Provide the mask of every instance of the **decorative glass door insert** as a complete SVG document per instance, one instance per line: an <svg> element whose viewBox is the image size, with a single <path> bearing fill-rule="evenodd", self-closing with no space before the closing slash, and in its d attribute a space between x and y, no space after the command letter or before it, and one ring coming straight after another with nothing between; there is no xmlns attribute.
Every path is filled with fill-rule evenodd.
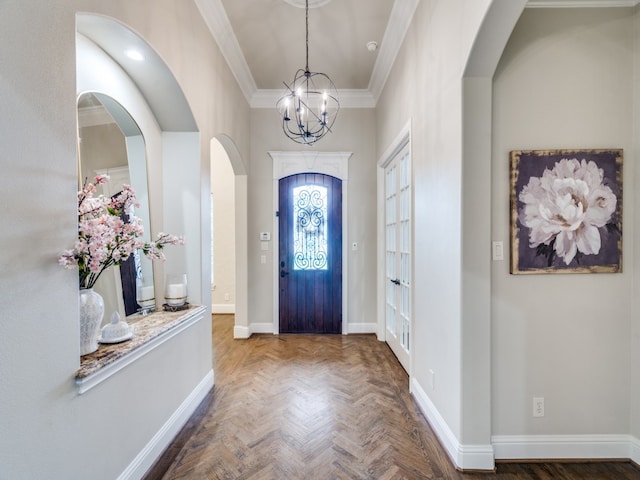
<svg viewBox="0 0 640 480"><path fill-rule="evenodd" d="M327 256L328 225L327 220L327 188L319 185L305 185L293 188L293 215L295 227L293 231L294 257L294 270L324 270L328 269Z"/></svg>

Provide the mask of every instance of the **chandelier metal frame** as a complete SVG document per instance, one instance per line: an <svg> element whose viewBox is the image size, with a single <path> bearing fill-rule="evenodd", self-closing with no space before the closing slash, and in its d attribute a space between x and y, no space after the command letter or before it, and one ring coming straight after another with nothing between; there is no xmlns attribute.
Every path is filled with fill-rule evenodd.
<svg viewBox="0 0 640 480"><path fill-rule="evenodd" d="M306 39L306 64L304 69L298 69L291 84L283 83L288 91L277 101L276 106L282 121L282 128L286 136L297 143L311 145L325 136L332 128L340 108L337 90L333 82L326 74L319 72L311 72L309 68L309 0L305 1Z"/></svg>

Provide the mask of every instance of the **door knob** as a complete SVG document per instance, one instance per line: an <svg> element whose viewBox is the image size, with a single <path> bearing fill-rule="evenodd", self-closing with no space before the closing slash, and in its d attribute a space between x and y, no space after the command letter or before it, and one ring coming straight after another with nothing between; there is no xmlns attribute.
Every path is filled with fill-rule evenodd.
<svg viewBox="0 0 640 480"><path fill-rule="evenodd" d="M281 270L280 273L280 277L283 278L290 273L284 270Z"/></svg>
<svg viewBox="0 0 640 480"><path fill-rule="evenodd" d="M390 279L390 281L396 285L400 285L402 283L397 279Z"/></svg>

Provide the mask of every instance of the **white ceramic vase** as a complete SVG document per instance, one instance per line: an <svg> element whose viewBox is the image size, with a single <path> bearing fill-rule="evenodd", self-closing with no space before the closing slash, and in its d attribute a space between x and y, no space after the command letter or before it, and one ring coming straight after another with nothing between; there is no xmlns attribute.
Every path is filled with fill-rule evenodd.
<svg viewBox="0 0 640 480"><path fill-rule="evenodd" d="M102 296L91 288L80 290L79 306L80 322L80 356L85 355L96 351L98 347L98 342L97 340L104 313L104 302Z"/></svg>

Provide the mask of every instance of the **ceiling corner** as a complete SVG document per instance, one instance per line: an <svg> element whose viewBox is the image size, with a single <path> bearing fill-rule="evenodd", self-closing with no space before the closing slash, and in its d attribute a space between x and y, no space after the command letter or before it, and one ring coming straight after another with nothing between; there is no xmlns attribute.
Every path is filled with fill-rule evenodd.
<svg viewBox="0 0 640 480"><path fill-rule="evenodd" d="M245 97L249 103L257 90L255 81L247 64L221 0L194 0L205 22L218 45Z"/></svg>
<svg viewBox="0 0 640 480"><path fill-rule="evenodd" d="M400 49L413 18L414 14L420 0L406 0L404 1L395 1L393 6L388 24L383 38L378 56L369 83L368 89L372 94L376 101L381 93L392 68L396 57Z"/></svg>
<svg viewBox="0 0 640 480"><path fill-rule="evenodd" d="M340 108L375 108L377 100L369 90L363 89L340 89L338 92L338 99L340 104ZM284 94L285 90L271 89L257 89L252 96L249 103L251 108L260 109L276 108L276 104L279 98Z"/></svg>
<svg viewBox="0 0 640 480"><path fill-rule="evenodd" d="M529 0L525 8L604 8L627 7L636 7L640 2L640 0Z"/></svg>

